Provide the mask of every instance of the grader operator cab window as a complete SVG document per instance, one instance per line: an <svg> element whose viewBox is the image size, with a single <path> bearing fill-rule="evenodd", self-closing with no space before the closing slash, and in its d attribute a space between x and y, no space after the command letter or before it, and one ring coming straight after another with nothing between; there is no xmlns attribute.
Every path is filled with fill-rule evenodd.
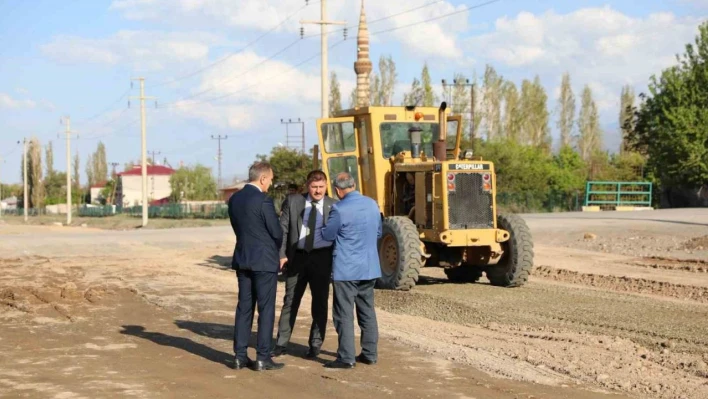
<svg viewBox="0 0 708 399"><path fill-rule="evenodd" d="M356 147L354 124L353 122L341 122L337 123L323 123L321 129L326 153L339 153L355 151Z"/></svg>
<svg viewBox="0 0 708 399"><path fill-rule="evenodd" d="M433 152L433 143L439 139L439 124L435 123L407 123L397 122L395 123L382 123L380 126L381 138L383 150L383 157L388 158L402 151L411 151L411 146L409 130L412 126L417 126L422 129L421 136L421 150L425 152L428 156L432 156ZM457 138L457 120L448 121L448 132L446 140L446 145L448 149L455 149Z"/></svg>
<svg viewBox="0 0 708 399"><path fill-rule="evenodd" d="M354 179L357 184L357 190L362 190L358 186L359 182L357 156L340 156L338 157L328 158L327 165L330 175L331 185L330 189L332 194L336 193L334 186L334 181L337 175L342 172L348 172Z"/></svg>

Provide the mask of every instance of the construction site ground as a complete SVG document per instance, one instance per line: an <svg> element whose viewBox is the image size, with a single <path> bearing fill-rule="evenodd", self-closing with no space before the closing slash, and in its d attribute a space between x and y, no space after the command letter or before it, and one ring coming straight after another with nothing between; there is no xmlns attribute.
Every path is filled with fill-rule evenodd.
<svg viewBox="0 0 708 399"><path fill-rule="evenodd" d="M266 372L231 369L233 324L237 293L236 276L229 266L235 238L228 226L172 229L105 230L89 227L27 226L0 222L0 398L210 398L255 397L360 398L365 397L464 398L708 398L708 208L630 212L565 213L523 215L532 230L535 246L535 265L529 284L511 289L490 286L484 277L477 285L448 283L441 268L425 268L417 286L410 292L375 291L381 339L379 364L372 366L359 364L354 370L328 370L321 365L335 356L338 338L330 321L320 360L304 359L310 322L309 293L304 298L284 370ZM277 313L282 303L285 283L279 282Z"/></svg>

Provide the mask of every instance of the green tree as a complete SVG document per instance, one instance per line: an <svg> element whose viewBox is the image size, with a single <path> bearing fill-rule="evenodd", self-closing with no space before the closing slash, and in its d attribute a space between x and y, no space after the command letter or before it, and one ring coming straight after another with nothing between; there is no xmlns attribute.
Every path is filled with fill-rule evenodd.
<svg viewBox="0 0 708 399"><path fill-rule="evenodd" d="M582 93L581 102L581 106L578 121L578 126L577 147L582 159L589 162L594 153L601 150L602 146L602 134L599 122L599 116L597 107L593 99L590 87L586 85Z"/></svg>
<svg viewBox="0 0 708 399"><path fill-rule="evenodd" d="M418 78L414 78L410 90L404 94L403 101L402 105L406 106L407 105L422 105L421 102L424 96L423 90L419 81Z"/></svg>
<svg viewBox="0 0 708 399"><path fill-rule="evenodd" d="M632 129L632 120L635 96L632 88L629 84L622 88L620 102L619 119L619 123L622 139L620 151L624 152L628 150L628 138Z"/></svg>
<svg viewBox="0 0 708 399"><path fill-rule="evenodd" d="M502 137L516 142L520 142L522 124L523 120L522 116L521 99L516 85L510 81L506 81L503 85L504 115L503 122Z"/></svg>
<svg viewBox="0 0 708 399"><path fill-rule="evenodd" d="M393 98L395 90L395 86L397 79L396 65L391 56L385 57L382 55L379 61L379 72L380 80L378 88L378 93L376 97L378 105L389 106L393 106Z"/></svg>
<svg viewBox="0 0 708 399"><path fill-rule="evenodd" d="M560 91L560 95L558 101L558 119L557 126L560 132L560 144L561 148L572 145L571 141L573 134L573 129L575 113L575 98L572 90L569 73L566 72L562 78Z"/></svg>
<svg viewBox="0 0 708 399"><path fill-rule="evenodd" d="M75 188L81 187L80 186L80 160L78 152L77 152L74 157L73 164L73 184Z"/></svg>
<svg viewBox="0 0 708 399"><path fill-rule="evenodd" d="M29 202L30 208L41 208L44 206L45 192L43 182L42 153L40 141L34 136L30 141L28 147L28 154L27 158L28 170L28 180Z"/></svg>
<svg viewBox="0 0 708 399"><path fill-rule="evenodd" d="M672 187L686 189L694 189L708 182L708 103L708 21L699 26L694 42L686 45L684 54L677 55L678 64L663 70L659 76L651 76L647 94L640 95L643 99L641 106L632 122L633 126L628 141L633 150L637 150L648 156L647 167L648 171L657 178L662 188Z"/></svg>
<svg viewBox="0 0 708 399"><path fill-rule="evenodd" d="M329 104L330 116L337 112L342 111L340 85L335 72L331 73L329 88L330 86L329 100Z"/></svg>
<svg viewBox="0 0 708 399"><path fill-rule="evenodd" d="M106 181L108 176L108 167L107 163L105 145L101 142L99 142L96 151L91 159L93 172L94 183L101 183Z"/></svg>
<svg viewBox="0 0 708 399"><path fill-rule="evenodd" d="M87 178L87 184L89 188L94 185L96 184L95 170L94 165L95 165L95 161L93 160L94 156L90 154L86 162L85 166L85 170Z"/></svg>
<svg viewBox="0 0 708 399"><path fill-rule="evenodd" d="M502 135L501 114L501 105L503 94L502 88L503 84L503 79L491 65L486 65L483 81L484 91L482 105L486 127L486 131L488 140L492 140Z"/></svg>
<svg viewBox="0 0 708 399"><path fill-rule="evenodd" d="M433 89L429 69L426 62L421 73L422 95L423 93L422 101L422 105L428 107L435 106L438 101L438 98Z"/></svg>
<svg viewBox="0 0 708 399"><path fill-rule="evenodd" d="M381 78L376 71L372 70L370 74L370 78L369 79L370 83L369 92L369 104L372 106L378 106L382 105L381 90Z"/></svg>
<svg viewBox="0 0 708 399"><path fill-rule="evenodd" d="M470 104L470 94L466 84L466 77L461 73L455 73L454 75L452 93L452 104L450 104L452 114L463 116L462 125L462 132L469 132L469 120L466 118Z"/></svg>
<svg viewBox="0 0 708 399"><path fill-rule="evenodd" d="M527 105L523 116L524 122L523 124L526 131L525 135L530 145L540 148L545 151L550 152L551 146L551 141L549 123L549 114L547 104L547 95L540 81L540 79L537 75L532 82L528 84L528 94L521 102Z"/></svg>
<svg viewBox="0 0 708 399"><path fill-rule="evenodd" d="M285 147L277 146L272 149L270 155L258 154L257 159L261 161L268 161L272 166L274 170L274 182L279 183L303 185L312 165L312 158L310 155Z"/></svg>
<svg viewBox="0 0 708 399"><path fill-rule="evenodd" d="M46 174L47 176L51 176L54 172L54 166L53 149L52 142L50 141L47 146L45 151L46 169Z"/></svg>
<svg viewBox="0 0 708 399"><path fill-rule="evenodd" d="M60 172L52 171L52 173L47 175L44 180L44 184L46 197L45 205L66 204L66 172Z"/></svg>
<svg viewBox="0 0 708 399"><path fill-rule="evenodd" d="M170 185L171 189L170 202L178 202L183 200L194 201L200 201L213 200L217 199L217 184L212 174L211 169L200 164L193 167L182 167L176 170L174 174L170 177Z"/></svg>
<svg viewBox="0 0 708 399"><path fill-rule="evenodd" d="M558 153L553 158L554 167L551 174L549 185L552 191L568 194L584 189L585 184L587 180L587 166L579 154L572 149L568 144L561 147Z"/></svg>

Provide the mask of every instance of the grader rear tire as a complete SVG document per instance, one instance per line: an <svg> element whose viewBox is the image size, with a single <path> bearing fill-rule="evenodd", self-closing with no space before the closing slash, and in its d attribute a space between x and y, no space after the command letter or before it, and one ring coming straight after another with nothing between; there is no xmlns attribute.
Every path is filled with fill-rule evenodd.
<svg viewBox="0 0 708 399"><path fill-rule="evenodd" d="M501 244L505 252L497 265L489 266L486 271L487 277L492 285L504 287L520 287L526 283L533 267L533 263L534 253L531 232L523 219L516 215L511 214L509 215L499 215L497 220L499 228L509 231L510 237L508 241Z"/></svg>
<svg viewBox="0 0 708 399"><path fill-rule="evenodd" d="M425 262L421 252L421 243L417 229L409 218L396 216L384 219L382 229L382 236L379 242L379 254L382 276L376 282L376 288L408 291L414 287L418 280L420 269Z"/></svg>

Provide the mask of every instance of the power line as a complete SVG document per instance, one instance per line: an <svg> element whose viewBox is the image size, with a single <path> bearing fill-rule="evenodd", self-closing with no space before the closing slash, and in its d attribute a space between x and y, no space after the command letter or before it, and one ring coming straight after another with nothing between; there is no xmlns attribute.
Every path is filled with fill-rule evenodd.
<svg viewBox="0 0 708 399"><path fill-rule="evenodd" d="M79 123L85 123L95 119L103 115L109 111L117 104L121 101L130 93L130 89L128 89L116 100L113 102L107 107L101 111L90 117L84 120L80 120Z"/></svg>
<svg viewBox="0 0 708 399"><path fill-rule="evenodd" d="M198 104L211 102L220 100L241 93L258 85L265 80L271 80L287 75L301 66L311 61L317 57L320 56L321 52L319 52L293 66L286 71L275 75L269 76L263 79L258 80L250 85L242 88L234 92L227 93L223 95L209 99L182 104L177 104L180 101L169 104L170 107L174 107L178 105L194 105ZM337 46L346 41L345 39L344 39L328 47L331 49Z"/></svg>
<svg viewBox="0 0 708 399"><path fill-rule="evenodd" d="M212 91L218 87L230 82L243 76L260 66L272 60L298 43L301 39L297 39L274 54L248 69L240 74L226 80L220 82L207 89L203 90L202 91L186 97L161 106L161 108L169 107L179 102L191 99L202 95Z"/></svg>
<svg viewBox="0 0 708 399"><path fill-rule="evenodd" d="M231 53L225 57L217 61L188 74L182 76L169 81L165 81L148 87L152 88L159 87L164 85L174 83L189 78L226 61L232 57L242 52L256 43L280 27L297 14L309 5L306 1L306 4L291 14L278 24L241 48L238 51ZM319 1L315 2L319 4Z"/></svg>
<svg viewBox="0 0 708 399"><path fill-rule="evenodd" d="M486 6L501 1L499 0L491 0L486 2L471 6L466 7L463 9L459 10L446 14L436 17L413 23L397 27L382 30L370 33L372 36L377 34L386 33L414 26L421 24L430 22L445 18L468 11Z"/></svg>
<svg viewBox="0 0 708 399"><path fill-rule="evenodd" d="M377 19L371 21L367 21L367 25L372 25L377 23L383 21L402 15L425 8L439 3L444 0L436 0L417 7L406 10ZM356 28L359 25L353 24L340 29L334 30L328 33L346 32L350 29ZM302 37L305 38L321 36L321 33L317 34L305 35Z"/></svg>

